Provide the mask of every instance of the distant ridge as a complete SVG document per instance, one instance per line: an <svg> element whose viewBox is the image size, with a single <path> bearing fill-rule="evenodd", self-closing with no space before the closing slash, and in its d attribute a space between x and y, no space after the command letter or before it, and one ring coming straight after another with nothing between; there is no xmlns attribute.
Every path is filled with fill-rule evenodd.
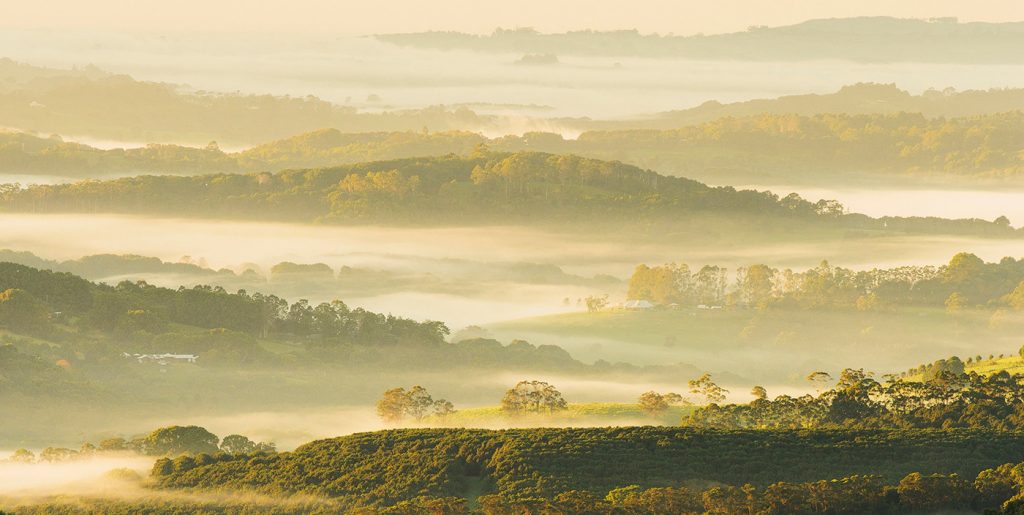
<svg viewBox="0 0 1024 515"><path fill-rule="evenodd" d="M643 34L635 30L609 31L579 31L556 34L545 34L529 28L508 30L499 28L489 35L483 36L453 32L433 32L376 35L379 40L403 46L444 50L465 49L487 52L550 53L565 55L707 59L712 60L793 61L823 59L838 59L862 62L1000 63L1024 63L1024 22L998 23L979 22L961 23L956 18L905 19L886 17L855 17L832 19L818 19L781 27L752 27L746 31L725 34L684 36Z"/></svg>

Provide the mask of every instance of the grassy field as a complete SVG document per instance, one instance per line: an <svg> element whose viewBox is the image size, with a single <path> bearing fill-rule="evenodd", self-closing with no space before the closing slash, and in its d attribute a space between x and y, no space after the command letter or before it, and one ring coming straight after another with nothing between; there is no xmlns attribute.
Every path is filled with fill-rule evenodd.
<svg viewBox="0 0 1024 515"><path fill-rule="evenodd" d="M453 414L443 418L431 418L424 421L430 426L480 428L507 427L545 427L566 426L583 427L645 425L661 425L668 426L679 425L681 418L692 411L693 406L673 406L658 415L649 415L642 412L637 404L621 403L575 403L569 405L566 411L554 414L535 414L512 416L506 414L497 406L462 409Z"/></svg>
<svg viewBox="0 0 1024 515"><path fill-rule="evenodd" d="M1024 358L1017 355L1002 358L986 359L976 363L967 364L964 371L988 375L1002 371L1006 371L1011 374L1024 374Z"/></svg>
<svg viewBox="0 0 1024 515"><path fill-rule="evenodd" d="M1005 371L1011 374L1024 374L1024 358L1019 355L1011 355L1000 357L987 358L988 354L982 354L984 359L970 363L965 363L965 372L970 373L972 372L983 375L989 375L1000 372ZM916 374L907 377L908 380L918 381L922 380L922 375ZM968 356L963 356L962 359L966 360Z"/></svg>

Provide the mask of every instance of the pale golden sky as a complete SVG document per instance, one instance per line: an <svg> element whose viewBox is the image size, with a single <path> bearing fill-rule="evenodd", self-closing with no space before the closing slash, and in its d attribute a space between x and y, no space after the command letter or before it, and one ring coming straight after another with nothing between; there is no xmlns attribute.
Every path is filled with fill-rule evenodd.
<svg viewBox="0 0 1024 515"><path fill-rule="evenodd" d="M0 28L74 28L108 30L188 30L213 31L324 32L359 34L429 30L452 30L487 33L496 27L531 26L544 31L636 28L644 32L687 34L738 31L752 25L784 25L812 18L872 15L919 17L957 16L965 21L1024 21L1024 0L639 0L369 0L363 1L327 0L0 0Z"/></svg>

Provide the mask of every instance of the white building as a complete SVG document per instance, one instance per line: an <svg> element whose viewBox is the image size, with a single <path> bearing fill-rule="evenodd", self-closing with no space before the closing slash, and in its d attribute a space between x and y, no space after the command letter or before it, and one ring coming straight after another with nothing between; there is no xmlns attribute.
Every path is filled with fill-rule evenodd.
<svg viewBox="0 0 1024 515"><path fill-rule="evenodd" d="M165 365L171 362L177 362L196 363L199 356L192 354L171 354L167 353L161 354L131 354L125 352L121 354L127 359L136 359L140 364L150 362L154 362L161 365Z"/></svg>
<svg viewBox="0 0 1024 515"><path fill-rule="evenodd" d="M624 309L637 310L644 310L651 309L655 306L652 303L646 300L628 300L623 304Z"/></svg>

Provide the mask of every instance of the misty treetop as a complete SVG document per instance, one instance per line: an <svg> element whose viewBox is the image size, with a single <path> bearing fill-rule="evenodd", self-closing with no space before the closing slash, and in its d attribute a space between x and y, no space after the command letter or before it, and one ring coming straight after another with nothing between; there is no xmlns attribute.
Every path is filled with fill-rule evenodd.
<svg viewBox="0 0 1024 515"><path fill-rule="evenodd" d="M194 352L198 350L233 349L244 354L259 353L254 339L277 335L370 345L437 345L443 343L449 329L440 322L422 322L350 308L340 301L310 305L305 299L292 303L275 296L242 291L230 293L219 287L199 286L191 288L167 289L140 282L122 282L114 286L92 283L71 274L40 270L11 263L0 263L0 324L18 332L60 340L73 338L73 334L95 331L117 337L149 342L151 347L178 352ZM183 326L206 330L181 332Z"/></svg>
<svg viewBox="0 0 1024 515"><path fill-rule="evenodd" d="M508 154L481 152L472 157L445 156L359 164L327 169L289 170L274 174L216 175L189 177L149 176L22 188L8 186L1 194L4 208L10 211L98 211L240 217L308 221L454 220L492 222L508 217L534 219L552 216L571 218L631 213L637 216L707 211L817 215L815 205L801 200L786 205L769 193L709 187L691 180L663 176L624 164L576 157L527 152Z"/></svg>
<svg viewBox="0 0 1024 515"><path fill-rule="evenodd" d="M687 307L698 305L754 307L760 309L774 308L884 310L912 306L945 307L950 313L974 307L1016 310L1024 309L1024 261L1007 256L998 262L987 263L974 254L964 252L954 255L947 264L940 266L914 266L856 271L823 262L817 267L800 272L789 269L780 270L763 264L755 264L734 270L708 265L694 271L688 265L672 263L657 266L637 265L630 279L627 295L630 299L646 300L661 306L675 305Z"/></svg>
<svg viewBox="0 0 1024 515"><path fill-rule="evenodd" d="M199 148L160 144L131 149L101 150L80 144L63 142L59 137L41 138L22 133L0 133L0 171L22 174L47 174L86 177L148 173L177 175L277 171L285 169L329 167L362 162L455 154L470 157L482 143L499 152L538 151L620 161L674 175L683 175L707 181L765 183L794 181L819 185L835 183L903 181L928 179L1018 182L1024 167L1019 136L1024 127L1020 106L1024 93L1019 92L1003 111L966 116L930 117L914 112L843 114L828 111L797 114L790 110L768 113L753 108L749 113L740 106L718 118L704 119L705 108L692 115L666 113L665 121L651 122L652 127L636 127L608 122L581 133L577 139L566 139L556 133L532 132L489 139L468 131L346 133L336 129L321 129L270 142L236 153L225 153L214 142Z"/></svg>

